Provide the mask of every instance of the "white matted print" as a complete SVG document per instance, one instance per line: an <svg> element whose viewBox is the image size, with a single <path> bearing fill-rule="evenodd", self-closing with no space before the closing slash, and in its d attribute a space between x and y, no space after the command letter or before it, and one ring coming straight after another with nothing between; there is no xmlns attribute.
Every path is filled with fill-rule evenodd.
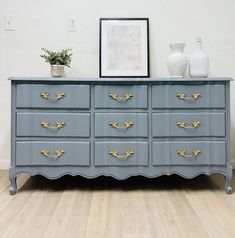
<svg viewBox="0 0 235 238"><path fill-rule="evenodd" d="M100 77L149 77L149 39L148 18L139 18L131 19L127 18L115 19L100 19Z"/></svg>

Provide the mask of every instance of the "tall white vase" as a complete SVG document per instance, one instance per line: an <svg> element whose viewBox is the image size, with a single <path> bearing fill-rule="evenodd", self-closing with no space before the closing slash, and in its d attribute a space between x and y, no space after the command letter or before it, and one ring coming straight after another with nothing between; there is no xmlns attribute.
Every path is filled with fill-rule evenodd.
<svg viewBox="0 0 235 238"><path fill-rule="evenodd" d="M168 69L171 76L172 77L184 77L187 67L187 58L183 53L183 52L185 45L184 43L178 43L174 44L170 44L169 46L171 50L171 52L169 56L168 55L167 63Z"/></svg>
<svg viewBox="0 0 235 238"><path fill-rule="evenodd" d="M209 73L209 59L207 55L205 53L202 48L202 42L201 38L197 38L196 41L196 48L194 52L189 58L189 75L192 77L207 77Z"/></svg>

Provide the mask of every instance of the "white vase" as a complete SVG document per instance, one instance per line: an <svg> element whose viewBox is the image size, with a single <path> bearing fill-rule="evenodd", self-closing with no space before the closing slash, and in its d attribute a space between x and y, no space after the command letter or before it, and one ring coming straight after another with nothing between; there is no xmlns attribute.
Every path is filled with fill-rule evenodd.
<svg viewBox="0 0 235 238"><path fill-rule="evenodd" d="M184 43L177 43L175 44L170 44L169 46L171 50L171 54L168 56L167 63L168 69L171 76L172 77L184 77L187 67L187 58L183 53L183 52L185 45Z"/></svg>
<svg viewBox="0 0 235 238"><path fill-rule="evenodd" d="M209 59L207 55L205 53L202 48L202 42L201 38L197 38L196 41L196 48L194 52L189 58L189 75L192 77L207 77L209 73Z"/></svg>

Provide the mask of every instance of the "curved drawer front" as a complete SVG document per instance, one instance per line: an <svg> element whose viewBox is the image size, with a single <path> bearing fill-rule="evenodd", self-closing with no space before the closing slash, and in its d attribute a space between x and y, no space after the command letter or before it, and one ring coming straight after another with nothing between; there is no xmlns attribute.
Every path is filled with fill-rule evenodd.
<svg viewBox="0 0 235 238"><path fill-rule="evenodd" d="M95 137L147 137L148 135L148 120L147 122L148 117L147 113L95 113Z"/></svg>
<svg viewBox="0 0 235 238"><path fill-rule="evenodd" d="M225 142L221 141L214 141L216 142L208 141L203 141L197 142L199 141L191 142L180 141L174 142L165 141L163 142L153 142L152 150L153 158L153 165L225 165L226 163L225 157L226 153Z"/></svg>
<svg viewBox="0 0 235 238"><path fill-rule="evenodd" d="M225 137L225 113L189 113L153 113L152 118L152 122L153 126L152 129L152 133L153 137L187 137L202 136L206 136Z"/></svg>
<svg viewBox="0 0 235 238"><path fill-rule="evenodd" d="M90 137L90 113L17 113L17 125L16 136L26 136L31 137L29 136L56 137Z"/></svg>
<svg viewBox="0 0 235 238"><path fill-rule="evenodd" d="M95 107L98 108L147 108L147 86L145 85L136 85L132 86L124 85L96 85L95 88Z"/></svg>
<svg viewBox="0 0 235 238"><path fill-rule="evenodd" d="M18 84L17 87L17 96L16 107L19 108L77 108L86 109L90 108L90 85L55 85L49 84L45 85L33 84Z"/></svg>
<svg viewBox="0 0 235 238"><path fill-rule="evenodd" d="M225 86L221 84L215 84L213 85L205 84L203 85L156 85L152 86L152 107L155 108L225 108Z"/></svg>
<svg viewBox="0 0 235 238"><path fill-rule="evenodd" d="M95 142L95 166L148 166L148 142L118 142L120 141L114 142L110 142L104 141L106 142Z"/></svg>
<svg viewBox="0 0 235 238"><path fill-rule="evenodd" d="M21 142L17 141L16 144L16 165L21 166L29 166L33 165L48 166L73 165L82 166L90 166L90 143L88 142L56 142L42 141L44 142Z"/></svg>

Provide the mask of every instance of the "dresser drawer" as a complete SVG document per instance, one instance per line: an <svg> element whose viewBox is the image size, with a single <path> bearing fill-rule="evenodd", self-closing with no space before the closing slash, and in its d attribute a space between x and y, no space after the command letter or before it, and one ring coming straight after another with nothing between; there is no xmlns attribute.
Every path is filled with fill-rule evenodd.
<svg viewBox="0 0 235 238"><path fill-rule="evenodd" d="M148 117L147 113L95 113L95 137L147 137L148 135Z"/></svg>
<svg viewBox="0 0 235 238"><path fill-rule="evenodd" d="M222 84L201 84L199 85L156 85L152 86L152 107L155 108L225 108L225 86Z"/></svg>
<svg viewBox="0 0 235 238"><path fill-rule="evenodd" d="M16 135L20 137L21 136L25 136L32 137L36 136L49 137L90 137L90 113L17 113L17 126Z"/></svg>
<svg viewBox="0 0 235 238"><path fill-rule="evenodd" d="M98 108L147 108L147 86L145 85L135 85L131 86L127 85L96 85L95 88L95 107Z"/></svg>
<svg viewBox="0 0 235 238"><path fill-rule="evenodd" d="M181 141L173 142L165 141L163 142L153 142L152 150L153 158L153 165L212 165L225 165L226 161L225 157L226 155L226 151L225 142L221 141L199 141L189 142Z"/></svg>
<svg viewBox="0 0 235 238"><path fill-rule="evenodd" d="M202 136L206 136L225 137L225 113L193 113L153 113L152 118L152 133L153 137L187 137Z"/></svg>
<svg viewBox="0 0 235 238"><path fill-rule="evenodd" d="M38 84L17 84L16 107L19 108L77 108L86 109L90 108L90 85L54 85L50 84L46 85Z"/></svg>
<svg viewBox="0 0 235 238"><path fill-rule="evenodd" d="M21 166L29 166L33 165L48 166L74 165L81 166L90 166L90 142L73 142L69 141L63 142L51 142L47 141L35 142L21 142L17 141L16 144L16 165Z"/></svg>
<svg viewBox="0 0 235 238"><path fill-rule="evenodd" d="M148 166L148 142L129 142L131 141L123 142L109 142L105 141L107 142L95 142L95 165L98 166Z"/></svg>

